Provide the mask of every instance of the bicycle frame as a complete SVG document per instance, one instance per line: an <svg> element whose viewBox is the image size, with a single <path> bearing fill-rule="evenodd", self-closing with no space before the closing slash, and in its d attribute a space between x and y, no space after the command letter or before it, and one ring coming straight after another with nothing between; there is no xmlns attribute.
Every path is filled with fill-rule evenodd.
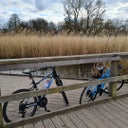
<svg viewBox="0 0 128 128"><path fill-rule="evenodd" d="M90 100L94 100L95 99L97 94L100 93L98 94L102 95L102 93L105 87L105 83L101 83L100 85L96 85L94 89L92 89L93 86L92 85L88 86L86 90L87 92L86 96L90 96ZM106 69L108 70L104 73L103 72L102 76L98 79L101 80L105 78L110 78L110 69ZM91 92L91 96L90 94Z"/></svg>
<svg viewBox="0 0 128 128"><path fill-rule="evenodd" d="M47 84L49 85L44 87L46 88L44 89L46 89L50 88L54 78L55 80L58 76L54 67L48 67L52 69L52 71L44 76L42 76L42 77L39 81L35 82L34 78L32 74L32 73L36 71L37 70L35 70L28 72L24 72L25 74L29 74L29 77L32 81L31 85L32 83L32 87L30 89L31 91L38 90L38 89L37 85L41 83L43 81L48 78L50 78L50 79ZM37 97L37 102L35 102L27 103L27 99L26 102L22 105L26 104L25 105L24 107L23 105L24 109L34 106L38 106L37 105L41 106L40 101L40 100L45 100L47 103L47 100L45 96L46 95L42 96L37 96L36 99ZM46 105L48 103L44 104L46 103L42 104L42 106L46 109L44 110L48 111L50 110L47 110ZM46 70L47 68L42 69L44 68L38 69L39 70ZM44 101L41 102L43 103Z"/></svg>
<svg viewBox="0 0 128 128"><path fill-rule="evenodd" d="M37 82L36 83L33 76L31 75L30 79L31 77L32 81L33 87L32 85L31 90L37 89L36 90L38 89L37 85L41 83L43 81L51 76L51 78L55 77L53 75L53 71L49 73L42 77L42 79L41 79ZM49 89L51 85L50 83L50 86L48 86Z"/></svg>

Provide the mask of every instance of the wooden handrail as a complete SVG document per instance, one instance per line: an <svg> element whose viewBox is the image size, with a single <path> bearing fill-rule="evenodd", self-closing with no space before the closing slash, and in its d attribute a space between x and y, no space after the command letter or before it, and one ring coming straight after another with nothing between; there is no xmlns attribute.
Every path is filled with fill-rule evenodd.
<svg viewBox="0 0 128 128"><path fill-rule="evenodd" d="M54 66L60 66L73 65L84 64L100 62L110 61L114 61L122 59L128 59L128 52L122 52L120 53L109 53L99 54L83 55L64 56L50 57L46 57L30 58L13 59L1 59L0 62L0 71L4 71L16 69L20 69L31 68L39 67Z"/></svg>
<svg viewBox="0 0 128 128"><path fill-rule="evenodd" d="M115 75L117 74L116 70L119 60L121 60L128 59L128 52L122 52L120 53L107 53L101 54L83 55L67 56L49 57L30 58L14 59L1 59L0 62L0 71L4 71L16 69L17 69L36 68L50 66L61 66L76 65L93 63L100 62L104 62L111 61L112 63L111 77L112 75L113 77L107 79L97 80L85 82L79 84L67 85L62 87L58 87L49 89L33 91L34 92L29 92L18 94L14 94L10 95L0 96L0 127L7 127L5 126L4 125L2 115L2 103L28 97L34 97L40 95L56 93L63 91L72 90L84 87L86 87L89 85L94 85L104 83L112 83L110 89L111 87L110 93L111 97L116 96L115 91L116 86L115 82L128 79L128 75L119 76ZM9 128L9 125L6 126ZM11 125L10 126L11 128Z"/></svg>
<svg viewBox="0 0 128 128"><path fill-rule="evenodd" d="M90 85L95 85L103 83L118 82L116 81L126 80L128 79L128 75L125 75L121 76L113 77L109 78L100 80L96 80L92 81L84 82L78 84L74 84L65 86L58 87L47 89L34 91L17 94L14 94L2 96L0 98L0 103L2 103L10 101L17 100L22 98L26 98L35 97L41 95L45 95L54 93L58 93L64 91L72 90L81 88L86 87Z"/></svg>

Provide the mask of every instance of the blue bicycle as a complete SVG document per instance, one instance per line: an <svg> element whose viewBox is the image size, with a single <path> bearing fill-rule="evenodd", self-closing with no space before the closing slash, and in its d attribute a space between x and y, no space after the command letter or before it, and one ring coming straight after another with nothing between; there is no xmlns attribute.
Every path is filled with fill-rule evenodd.
<svg viewBox="0 0 128 128"><path fill-rule="evenodd" d="M104 93L108 94L109 92L109 83L101 83L103 84L99 84L95 86L90 85L90 86L84 88L80 96L79 103L82 104L84 102L94 101L99 93L99 96L102 96L103 92ZM103 72L105 67L100 67L96 69L99 70L99 71L102 75L98 78L99 80L107 78L108 78L112 77L110 75L110 67L108 70L107 68L105 72ZM120 90L122 87L124 83L124 80L121 81L121 82L117 87L116 91ZM119 68L123 69L121 66Z"/></svg>
<svg viewBox="0 0 128 128"><path fill-rule="evenodd" d="M37 109L38 108L40 107L45 109L45 111L50 112L47 108L48 99L47 99L46 95L42 95L44 96L40 96L29 98L24 98L16 101L12 101L4 103L3 108L3 116L6 122L16 121L14 120L17 119L28 117L34 116ZM54 67L48 67L52 70L49 73L44 76L38 81L36 82L34 78L33 73L37 71L47 70L47 68L41 68L37 70L33 70L28 72L22 72L27 75L28 75L31 80L32 80L31 87L27 89L21 89L17 90L11 94L14 94L26 92L37 90L39 90L38 86L36 86L46 79L47 81L48 82L44 85L44 89L47 89L51 87L53 80L55 80L56 85L59 86L63 86L62 80L60 78L56 71L56 68ZM68 105L68 99L65 92L63 90L61 93L64 99L66 105Z"/></svg>

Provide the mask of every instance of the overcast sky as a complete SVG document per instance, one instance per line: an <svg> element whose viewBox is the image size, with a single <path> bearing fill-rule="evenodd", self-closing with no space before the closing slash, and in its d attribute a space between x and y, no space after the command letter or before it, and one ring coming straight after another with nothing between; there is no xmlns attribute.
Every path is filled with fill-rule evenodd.
<svg viewBox="0 0 128 128"><path fill-rule="evenodd" d="M21 20L23 20L28 21L29 19L42 18L46 19L48 22L52 21L56 23L60 21L63 21L64 17L63 4L60 2L63 0L0 0L0 24L2 24L6 23L12 14L15 13L19 16ZM128 0L104 0L105 4L106 4L106 8L105 19L116 19L114 18L124 19L124 20L128 18Z"/></svg>

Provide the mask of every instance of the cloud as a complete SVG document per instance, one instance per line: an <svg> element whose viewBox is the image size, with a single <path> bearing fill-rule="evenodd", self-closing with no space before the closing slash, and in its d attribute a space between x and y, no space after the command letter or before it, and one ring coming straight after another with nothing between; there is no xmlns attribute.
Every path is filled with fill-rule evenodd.
<svg viewBox="0 0 128 128"><path fill-rule="evenodd" d="M40 11L42 11L44 8L43 4L43 0L35 0L35 7Z"/></svg>
<svg viewBox="0 0 128 128"><path fill-rule="evenodd" d="M21 20L27 21L31 19L42 18L46 19L49 22L54 21L52 22L58 23L56 22L63 21L64 19L64 13L63 4L60 2L63 0L0 0L0 18L1 16L0 24L4 24L7 23L8 19L10 18L13 13L16 13L19 17ZM125 19L128 18L127 14L128 10L128 0L104 0L104 1L106 4L106 18L110 19L117 18L121 18Z"/></svg>
<svg viewBox="0 0 128 128"><path fill-rule="evenodd" d="M106 19L121 19L122 20L123 19L124 20L128 18L128 17L126 13L128 10L128 0L105 0L106 6Z"/></svg>

